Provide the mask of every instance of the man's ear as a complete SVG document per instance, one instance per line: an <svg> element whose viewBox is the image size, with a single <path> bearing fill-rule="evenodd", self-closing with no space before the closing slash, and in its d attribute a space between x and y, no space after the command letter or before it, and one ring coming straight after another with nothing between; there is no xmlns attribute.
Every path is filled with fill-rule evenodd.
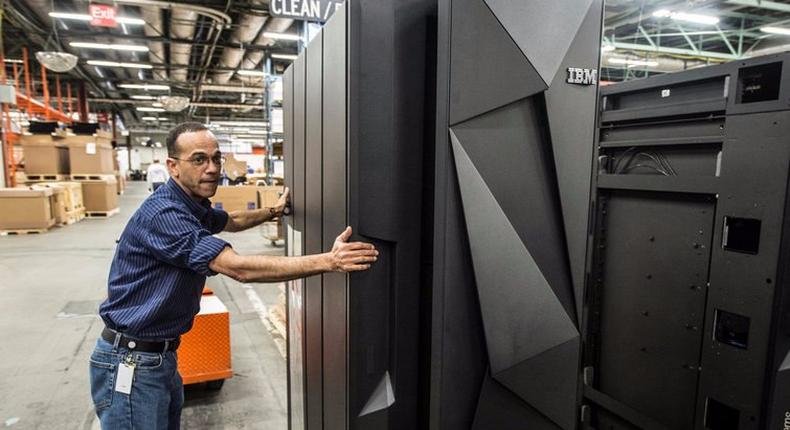
<svg viewBox="0 0 790 430"><path fill-rule="evenodd" d="M171 159L173 158L168 158L166 162L167 168L170 175L172 177L178 178L180 173L179 170L180 170L177 163L177 160Z"/></svg>

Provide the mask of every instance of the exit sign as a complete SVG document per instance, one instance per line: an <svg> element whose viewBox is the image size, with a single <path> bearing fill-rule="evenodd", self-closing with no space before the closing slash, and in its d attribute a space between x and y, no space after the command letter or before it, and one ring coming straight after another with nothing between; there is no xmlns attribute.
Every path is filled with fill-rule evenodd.
<svg viewBox="0 0 790 430"><path fill-rule="evenodd" d="M103 27L117 27L117 23L115 18L116 14L116 10L114 6L95 4L89 4L89 13L92 18L91 25Z"/></svg>

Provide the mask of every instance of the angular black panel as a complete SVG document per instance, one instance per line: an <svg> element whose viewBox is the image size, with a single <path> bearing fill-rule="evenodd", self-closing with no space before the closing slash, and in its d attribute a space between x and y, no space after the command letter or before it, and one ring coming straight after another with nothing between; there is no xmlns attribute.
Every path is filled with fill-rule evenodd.
<svg viewBox="0 0 790 430"><path fill-rule="evenodd" d="M550 83L557 73L558 69L593 1L593 0L535 1L484 0L531 63L545 82Z"/></svg>
<svg viewBox="0 0 790 430"><path fill-rule="evenodd" d="M518 238L517 234L459 143L451 133L455 162L459 181L482 315L492 372L496 374L578 336L578 332L528 251Z"/></svg>
<svg viewBox="0 0 790 430"><path fill-rule="evenodd" d="M486 374L482 385L475 415L474 425L470 426L472 430L522 430L527 427L531 430L559 430L560 428L541 415L506 388L501 385Z"/></svg>
<svg viewBox="0 0 790 430"><path fill-rule="evenodd" d="M549 142L543 130L544 120L539 110L543 99L535 97L522 100L468 121L452 128L453 132L499 204L521 240L526 247L573 322L577 321L567 259L566 246Z"/></svg>
<svg viewBox="0 0 790 430"><path fill-rule="evenodd" d="M451 70L450 124L454 124L546 89L547 85L540 77L527 59L515 44L482 0L455 0L452 7L453 20ZM469 31L472 27L476 31Z"/></svg>
<svg viewBox="0 0 790 430"><path fill-rule="evenodd" d="M501 383L519 396L523 400L564 429L571 429L575 428L577 410L576 404L577 392L577 367L580 351L580 339L577 337L529 359L511 368L494 375L494 379Z"/></svg>
<svg viewBox="0 0 790 430"><path fill-rule="evenodd" d="M601 30L601 13L603 0L594 0L556 74L551 81L552 85L545 93L547 114L555 164L560 199L571 275L574 289L577 315L581 315L589 212L590 184L592 176L592 157L594 145L594 131L596 115L596 85L570 85L564 82L567 77L567 67L596 69L599 62L599 38Z"/></svg>

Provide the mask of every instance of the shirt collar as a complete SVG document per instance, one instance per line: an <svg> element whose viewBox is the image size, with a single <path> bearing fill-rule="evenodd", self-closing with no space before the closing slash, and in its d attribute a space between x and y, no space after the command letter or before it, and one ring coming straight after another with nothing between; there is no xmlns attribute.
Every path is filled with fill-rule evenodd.
<svg viewBox="0 0 790 430"><path fill-rule="evenodd" d="M173 178L170 178L165 186L168 190L180 200L185 203L192 213L197 216L198 220L203 218L211 207L211 202L206 197L199 202L197 202L184 191Z"/></svg>

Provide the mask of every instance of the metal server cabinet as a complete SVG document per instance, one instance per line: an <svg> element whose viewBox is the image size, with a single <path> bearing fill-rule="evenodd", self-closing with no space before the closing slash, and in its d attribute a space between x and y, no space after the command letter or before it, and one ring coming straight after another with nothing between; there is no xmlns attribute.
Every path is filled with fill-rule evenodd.
<svg viewBox="0 0 790 430"><path fill-rule="evenodd" d="M790 158L790 58L787 54L737 62L605 87L601 91L594 227L584 356L584 395L591 429L691 429L734 430L787 428L790 405L790 328L788 290L790 279L790 222L787 193Z"/></svg>
<svg viewBox="0 0 790 430"><path fill-rule="evenodd" d="M599 0L558 1L446 0L439 1L437 84L436 189L434 240L433 312L430 429L574 429L578 424L581 319L597 97L594 73L598 65L603 2Z"/></svg>
<svg viewBox="0 0 790 430"><path fill-rule="evenodd" d="M352 239L373 242L380 253L378 262L368 271L348 275L332 273L289 283L289 424L291 429L417 429L419 417L418 388L420 372L420 295L424 287L421 261L431 258L422 254L424 220L432 217L423 205L424 152L433 152L433 106L435 102L431 76L435 52L431 51L431 22L435 20L435 2L428 0L403 0L397 1L347 0L286 72L284 102L287 185L293 187L293 216L288 218L289 255L320 253L331 248L336 237L348 224L355 230Z"/></svg>

